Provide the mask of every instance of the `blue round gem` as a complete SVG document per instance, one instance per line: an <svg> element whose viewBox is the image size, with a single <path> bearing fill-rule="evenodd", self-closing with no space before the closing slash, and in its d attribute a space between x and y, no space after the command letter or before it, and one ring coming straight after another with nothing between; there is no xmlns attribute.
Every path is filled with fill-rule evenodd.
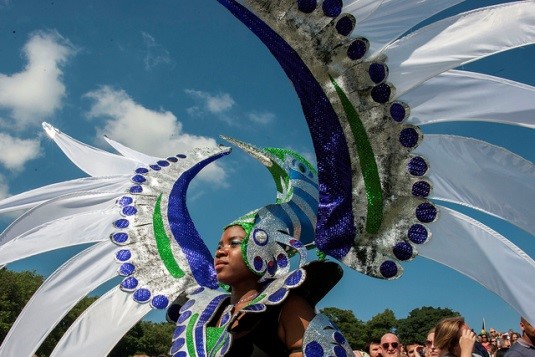
<svg viewBox="0 0 535 357"><path fill-rule="evenodd" d="M334 18L340 15L342 11L343 4L342 0L324 0L323 5L322 3L322 8L325 16Z"/></svg>
<svg viewBox="0 0 535 357"><path fill-rule="evenodd" d="M298 7L299 11L306 13L310 13L314 11L315 10L317 5L317 1L315 0L297 0Z"/></svg>
<svg viewBox="0 0 535 357"><path fill-rule="evenodd" d="M414 183L412 187L412 194L417 197L427 197L430 193L431 189L431 185L428 182L424 181L419 181L415 183Z"/></svg>
<svg viewBox="0 0 535 357"><path fill-rule="evenodd" d="M180 315L177 321L177 324L180 324L186 321L192 314L192 312L188 310Z"/></svg>
<svg viewBox="0 0 535 357"><path fill-rule="evenodd" d="M404 121L407 115L407 111L405 107L402 103L397 102L393 102L395 103L392 103L389 110L391 118L398 123Z"/></svg>
<svg viewBox="0 0 535 357"><path fill-rule="evenodd" d="M119 274L123 276L129 276L135 272L135 267L133 264L129 263L125 263L121 265L119 269Z"/></svg>
<svg viewBox="0 0 535 357"><path fill-rule="evenodd" d="M267 232L261 229L255 229L253 232L253 239L255 243L256 244L260 246L264 246L269 242L269 238Z"/></svg>
<svg viewBox="0 0 535 357"><path fill-rule="evenodd" d="M382 82L387 78L388 74L388 67L385 65L381 63L372 63L369 68L368 71L371 80L376 84L378 84Z"/></svg>
<svg viewBox="0 0 535 357"><path fill-rule="evenodd" d="M170 350L171 354L173 354L177 352L183 347L185 343L185 339L183 338L177 338L173 343Z"/></svg>
<svg viewBox="0 0 535 357"><path fill-rule="evenodd" d="M120 219L114 222L114 226L117 228L123 229L128 227L129 225L129 221L126 219Z"/></svg>
<svg viewBox="0 0 535 357"><path fill-rule="evenodd" d="M122 281L121 285L120 285L123 290L128 290L126 291L132 290L136 288L138 284L138 280L134 277L128 277Z"/></svg>
<svg viewBox="0 0 535 357"><path fill-rule="evenodd" d="M420 224L414 224L409 228L408 233L408 237L410 241L416 244L421 244L427 241L428 237L428 232L425 226L424 226Z"/></svg>
<svg viewBox="0 0 535 357"><path fill-rule="evenodd" d="M337 357L347 357L347 354L344 348L340 346L335 346L333 347L334 355Z"/></svg>
<svg viewBox="0 0 535 357"><path fill-rule="evenodd" d="M188 357L188 353L184 351L180 351L174 354L173 353L173 357Z"/></svg>
<svg viewBox="0 0 535 357"><path fill-rule="evenodd" d="M151 291L145 288L140 288L134 292L133 297L136 302L144 303L146 302L150 299L151 295Z"/></svg>
<svg viewBox="0 0 535 357"><path fill-rule="evenodd" d="M198 288L191 293L191 295L195 295L200 293L204 291L205 289L204 287L200 287Z"/></svg>
<svg viewBox="0 0 535 357"><path fill-rule="evenodd" d="M178 158L174 157L169 157L168 156L167 161L175 163L178 162Z"/></svg>
<svg viewBox="0 0 535 357"><path fill-rule="evenodd" d="M263 260L260 256L256 256L253 261L255 271L261 271L262 267L263 269L264 264Z"/></svg>
<svg viewBox="0 0 535 357"><path fill-rule="evenodd" d="M160 160L156 162L158 163L157 164L161 167L166 167L170 165L170 163L168 161L164 160Z"/></svg>
<svg viewBox="0 0 535 357"><path fill-rule="evenodd" d="M150 171L146 168L142 168L144 167L140 168L137 168L135 171L135 173L140 174L145 174L149 172Z"/></svg>
<svg viewBox="0 0 535 357"><path fill-rule="evenodd" d="M400 131L399 140L401 144L401 145L407 148L411 148L416 146L418 144L419 136L418 132L413 128L406 128Z"/></svg>
<svg viewBox="0 0 535 357"><path fill-rule="evenodd" d="M127 206L122 209L122 214L126 216L132 216L136 214L137 214L137 208L136 208L133 206Z"/></svg>
<svg viewBox="0 0 535 357"><path fill-rule="evenodd" d="M120 233L115 233L111 235L112 241L115 243L120 244L124 243L128 240L129 236L128 234L123 232L118 232Z"/></svg>
<svg viewBox="0 0 535 357"><path fill-rule="evenodd" d="M369 43L367 39L363 38L356 38L349 46L347 52L347 56L352 60L358 60L364 57L369 47Z"/></svg>
<svg viewBox="0 0 535 357"><path fill-rule="evenodd" d="M392 91L390 87L390 86L385 83L382 83L372 88L371 92L371 96L374 101L378 103L383 104L387 103L390 99L390 98Z"/></svg>
<svg viewBox="0 0 535 357"><path fill-rule="evenodd" d="M353 16L351 15L346 15L338 20L335 27L338 33L343 36L348 36L353 31L355 24L355 20Z"/></svg>
<svg viewBox="0 0 535 357"><path fill-rule="evenodd" d="M117 200L117 204L120 206L127 206L132 204L133 202L133 198L128 196L123 196Z"/></svg>
<svg viewBox="0 0 535 357"><path fill-rule="evenodd" d="M186 326L184 325L178 325L175 329L173 335L173 340L177 340L175 339L182 335L182 333L186 330Z"/></svg>
<svg viewBox="0 0 535 357"><path fill-rule="evenodd" d="M419 221L424 223L428 223L432 222L436 219L437 215L437 210L432 204L428 203L421 203L416 209L416 216Z"/></svg>
<svg viewBox="0 0 535 357"><path fill-rule="evenodd" d="M139 184L146 182L146 178L144 176L140 175L137 175L133 176L131 180L136 183L140 183Z"/></svg>
<svg viewBox="0 0 535 357"><path fill-rule="evenodd" d="M288 258L286 255L281 253L277 257L277 265L282 268L284 268L289 265L287 264L289 263Z"/></svg>
<svg viewBox="0 0 535 357"><path fill-rule="evenodd" d="M183 159L187 157L186 155L182 154L177 154L176 157L179 158Z"/></svg>
<svg viewBox="0 0 535 357"><path fill-rule="evenodd" d="M421 157L413 157L409 162L407 166L408 166L408 170L411 175L416 176L424 176L428 169L428 166L425 160Z"/></svg>
<svg viewBox="0 0 535 357"><path fill-rule="evenodd" d="M335 331L333 335L334 340L339 344L343 344L346 343L346 339L345 338L339 331Z"/></svg>
<svg viewBox="0 0 535 357"><path fill-rule="evenodd" d="M393 277L397 275L398 271L397 265L392 261L386 261L381 264L380 268L380 272L382 276L388 279Z"/></svg>
<svg viewBox="0 0 535 357"><path fill-rule="evenodd" d="M161 167L157 165L153 164L154 165L149 165L149 166L152 170L157 171L161 170Z"/></svg>
<svg viewBox="0 0 535 357"><path fill-rule="evenodd" d="M127 261L131 258L132 254L131 254L130 250L126 249L120 249L116 254L116 258L117 260L122 262Z"/></svg>
<svg viewBox="0 0 535 357"><path fill-rule="evenodd" d="M412 258L413 253L413 249L411 245L409 243L405 242L399 242L394 246L393 250L394 256L398 259L402 261Z"/></svg>
<svg viewBox="0 0 535 357"><path fill-rule="evenodd" d="M133 194L138 194L143 192L143 190L142 186L138 185L135 185L130 188L129 192Z"/></svg>
<svg viewBox="0 0 535 357"><path fill-rule="evenodd" d="M303 274L303 272L299 269L292 273L286 278L285 283L286 286L292 287L301 282Z"/></svg>
<svg viewBox="0 0 535 357"><path fill-rule="evenodd" d="M158 295L154 296L151 302L151 306L157 309L166 309L169 304L169 300L166 296L162 295Z"/></svg>
<svg viewBox="0 0 535 357"><path fill-rule="evenodd" d="M317 341L312 341L305 346L304 351L306 356L309 357L323 357L324 355L324 351L320 343L316 342Z"/></svg>
<svg viewBox="0 0 535 357"><path fill-rule="evenodd" d="M268 297L268 300L272 302L278 302L282 300L286 295L288 291L286 288L281 288L275 292Z"/></svg>

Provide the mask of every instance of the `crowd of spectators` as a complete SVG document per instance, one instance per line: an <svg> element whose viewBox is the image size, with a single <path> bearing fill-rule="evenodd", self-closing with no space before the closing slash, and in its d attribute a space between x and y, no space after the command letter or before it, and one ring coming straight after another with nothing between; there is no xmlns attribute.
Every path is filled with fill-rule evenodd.
<svg viewBox="0 0 535 357"><path fill-rule="evenodd" d="M522 317L519 324L520 332L516 332L511 329L505 332L498 331L494 328L490 328L488 332L484 329L478 334L469 328L462 317L454 317L441 320L428 334L425 341L400 341L397 335L390 333L384 334L380 340L369 341L363 351L355 351L355 357L535 357L535 327Z"/></svg>

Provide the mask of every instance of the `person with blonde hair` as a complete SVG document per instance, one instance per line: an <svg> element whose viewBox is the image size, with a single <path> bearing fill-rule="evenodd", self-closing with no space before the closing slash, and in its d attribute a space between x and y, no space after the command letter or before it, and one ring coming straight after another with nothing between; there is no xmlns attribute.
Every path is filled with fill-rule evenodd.
<svg viewBox="0 0 535 357"><path fill-rule="evenodd" d="M454 317L450 318L445 318L438 323L435 329L434 345L441 350L441 357L447 356L456 357L472 357L472 352L476 339L475 332L471 331L465 322L463 317Z"/></svg>

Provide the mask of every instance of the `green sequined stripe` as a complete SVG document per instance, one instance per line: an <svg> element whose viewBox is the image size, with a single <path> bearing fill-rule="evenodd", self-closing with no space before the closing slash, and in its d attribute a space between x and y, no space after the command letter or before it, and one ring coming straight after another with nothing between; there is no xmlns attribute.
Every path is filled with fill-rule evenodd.
<svg viewBox="0 0 535 357"><path fill-rule="evenodd" d="M188 352L188 356L197 356L194 339L194 327L198 319L199 315L200 314L193 314L190 318L190 320L186 329L186 343Z"/></svg>
<svg viewBox="0 0 535 357"><path fill-rule="evenodd" d="M380 227L383 217L383 201L381 185L379 174L372 147L363 124L360 119L358 113L346 95L333 78L329 76L341 101L344 110L348 119L351 130L355 141L360 164L361 171L364 179L366 194L368 202L368 206L366 226L367 233L377 233Z"/></svg>
<svg viewBox="0 0 535 357"><path fill-rule="evenodd" d="M160 194L155 204L153 216L153 223L154 235L159 255L169 273L175 278L180 278L185 275L184 271L178 265L173 255L169 238L165 231L163 219L161 212L161 204L162 194Z"/></svg>

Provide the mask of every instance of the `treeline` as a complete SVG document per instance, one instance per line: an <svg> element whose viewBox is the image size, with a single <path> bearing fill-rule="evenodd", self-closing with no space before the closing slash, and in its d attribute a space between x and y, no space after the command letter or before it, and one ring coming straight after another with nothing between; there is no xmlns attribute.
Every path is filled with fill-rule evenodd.
<svg viewBox="0 0 535 357"><path fill-rule="evenodd" d="M345 310L329 307L321 311L330 317L342 331L354 349L362 349L367 342L379 337L386 332L395 330L403 343L425 341L428 332L442 317L459 315L458 313L448 309L425 307L412 310L407 318L397 319L393 311L388 309L366 322L359 320L351 310ZM4 340L11 326L31 296L44 281L43 277L33 272L15 272L2 268L0 272L0 343ZM151 356L166 355L169 349L174 328L172 324L164 322L160 323L141 321L128 332L111 352L108 356L115 357L126 357L138 354L145 354ZM82 312L97 298L93 297L86 297L79 302L62 320L44 341L36 353L39 356L48 356L67 329Z"/></svg>

